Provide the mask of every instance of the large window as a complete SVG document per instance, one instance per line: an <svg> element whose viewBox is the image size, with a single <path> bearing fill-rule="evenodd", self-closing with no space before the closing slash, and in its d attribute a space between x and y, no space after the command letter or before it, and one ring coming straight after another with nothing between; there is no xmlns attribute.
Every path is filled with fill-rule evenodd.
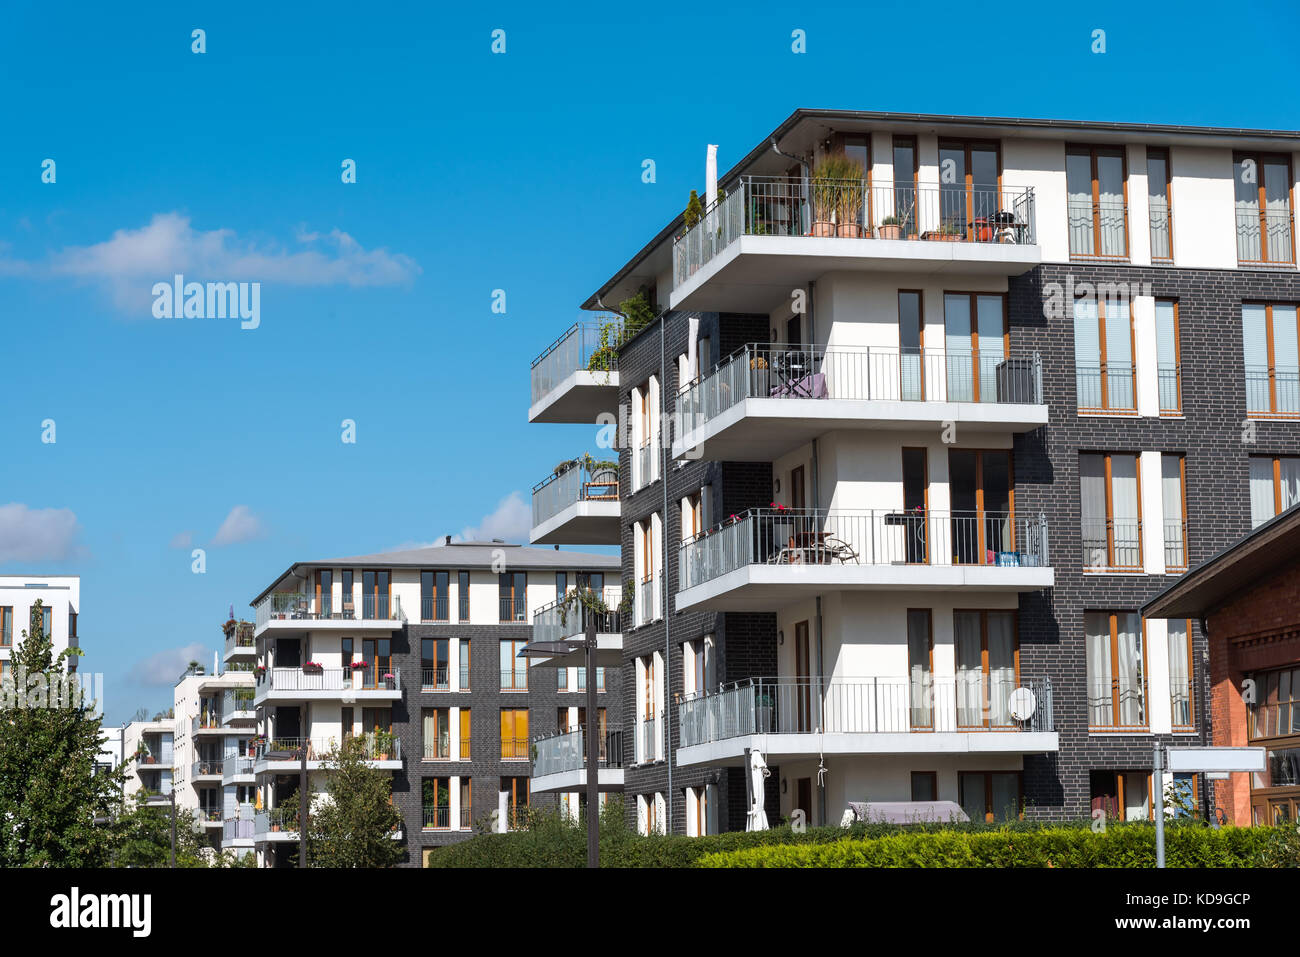
<svg viewBox="0 0 1300 957"><path fill-rule="evenodd" d="M1126 187L1126 164L1122 147L1069 146L1066 151L1067 209L1071 258L1082 259L1124 260L1128 258Z"/></svg>
<svg viewBox="0 0 1300 957"><path fill-rule="evenodd" d="M449 571L422 571L420 576L421 586L421 621L447 621L449 614Z"/></svg>
<svg viewBox="0 0 1300 957"><path fill-rule="evenodd" d="M444 691L449 689L449 640L445 638L422 638L421 645L422 691Z"/></svg>
<svg viewBox="0 0 1300 957"><path fill-rule="evenodd" d="M423 760L448 760L452 757L451 742L450 710L445 708L423 710Z"/></svg>
<svg viewBox="0 0 1300 957"><path fill-rule="evenodd" d="M530 795L530 782L528 777L520 776L500 778L500 790L508 795L508 826L510 830L517 830L526 826Z"/></svg>
<svg viewBox="0 0 1300 957"><path fill-rule="evenodd" d="M911 238L917 235L917 144L915 135L894 135L892 142L893 207L891 211L898 222L900 238Z"/></svg>
<svg viewBox="0 0 1300 957"><path fill-rule="evenodd" d="M1017 819L1021 815L1022 799L1021 772L980 772L964 771L959 773L959 802L971 821L1000 821Z"/></svg>
<svg viewBox="0 0 1300 957"><path fill-rule="evenodd" d="M363 579L362 614L363 619L390 619L390 596L391 574L386 570L365 570L362 574Z"/></svg>
<svg viewBox="0 0 1300 957"><path fill-rule="evenodd" d="M949 451L951 557L954 564L976 564L997 565L1001 553L1015 552L1014 529L1014 483L1010 451L954 450Z"/></svg>
<svg viewBox="0 0 1300 957"><path fill-rule="evenodd" d="M944 292L945 356L948 400L956 402L998 402L998 373L1006 363L1008 331L1005 298L999 294L985 294Z"/></svg>
<svg viewBox="0 0 1300 957"><path fill-rule="evenodd" d="M1082 412L1135 414L1137 409L1136 400L1134 354L1134 333L1129 304L1121 298L1084 298L1074 302L1074 334L1077 398L1077 409Z"/></svg>
<svg viewBox="0 0 1300 957"><path fill-rule="evenodd" d="M528 668L527 659L519 658L519 653L527 643L522 639L509 639L500 641L500 659L501 691L526 691L528 687Z"/></svg>
<svg viewBox="0 0 1300 957"><path fill-rule="evenodd" d="M1300 417L1300 338L1296 305L1242 303L1243 344L1246 386L1246 412L1250 416Z"/></svg>
<svg viewBox="0 0 1300 957"><path fill-rule="evenodd" d="M1294 263L1294 234L1292 217L1291 166L1289 158L1280 154L1234 153L1234 180L1237 246L1239 262L1246 264Z"/></svg>
<svg viewBox="0 0 1300 957"><path fill-rule="evenodd" d="M459 690L464 691L470 690L471 661L471 641L467 638L460 638L459 643Z"/></svg>
<svg viewBox="0 0 1300 957"><path fill-rule="evenodd" d="M13 610L12 606L2 606L0 609L0 647L11 647L13 642Z"/></svg>
<svg viewBox="0 0 1300 957"><path fill-rule="evenodd" d="M924 326L922 294L919 290L899 290L898 295L899 337L900 350L899 361L899 397L905 401L924 401L926 384L923 354L924 344Z"/></svg>
<svg viewBox="0 0 1300 957"><path fill-rule="evenodd" d="M933 681L933 644L931 611L927 609L908 609L907 613L910 707L910 725L911 729L933 730L934 706Z"/></svg>
<svg viewBox="0 0 1300 957"><path fill-rule="evenodd" d="M499 621L504 622L523 622L527 621L526 572L504 572L499 574Z"/></svg>
<svg viewBox="0 0 1300 957"><path fill-rule="evenodd" d="M1252 456L1249 460L1249 484L1252 526L1258 526L1296 504L1300 501L1300 456Z"/></svg>
<svg viewBox="0 0 1300 957"><path fill-rule="evenodd" d="M1253 739L1282 737L1300 733L1300 667L1280 670L1254 673L1249 676L1253 688L1255 703L1249 709L1249 737Z"/></svg>
<svg viewBox="0 0 1300 957"><path fill-rule="evenodd" d="M1248 674L1254 698L1253 704L1248 702L1248 737L1267 748L1267 771L1253 774L1251 793L1254 823L1258 824L1294 822L1300 809L1300 667Z"/></svg>
<svg viewBox="0 0 1300 957"><path fill-rule="evenodd" d="M1170 692L1172 725L1174 730L1185 731L1194 729L1193 663L1190 619L1170 619L1167 624Z"/></svg>
<svg viewBox="0 0 1300 957"><path fill-rule="evenodd" d="M1146 702L1146 684L1147 664L1143 629L1140 617L1136 612L1086 612L1085 617L1089 727L1094 730L1146 729L1148 725Z"/></svg>
<svg viewBox="0 0 1300 957"><path fill-rule="evenodd" d="M1080 473L1083 558L1085 567L1094 570L1140 570L1142 566L1140 491L1138 456L1132 453L1114 454L1085 453L1080 455Z"/></svg>
<svg viewBox="0 0 1300 957"><path fill-rule="evenodd" d="M1173 300L1158 299L1155 303L1156 318L1157 370L1157 386L1160 415L1165 416L1181 414L1181 349L1180 344L1178 303Z"/></svg>
<svg viewBox="0 0 1300 957"><path fill-rule="evenodd" d="M395 674L392 670L392 643L390 638L380 638L376 639L362 639L362 659L366 666L364 669L353 669L354 683L358 674L362 675L363 687L370 689L395 687Z"/></svg>
<svg viewBox="0 0 1300 957"><path fill-rule="evenodd" d="M445 777L422 779L423 829L446 829L451 827L450 808L451 778Z"/></svg>
<svg viewBox="0 0 1300 957"><path fill-rule="evenodd" d="M1140 821L1152 819L1150 795L1150 771L1138 771L1094 770L1089 773L1091 805L1093 812L1102 811L1106 818L1130 821Z"/></svg>
<svg viewBox="0 0 1300 957"><path fill-rule="evenodd" d="M1188 570L1188 563L1185 459L1184 455L1164 453L1161 457L1161 490L1162 494L1164 558L1166 572L1180 572Z"/></svg>
<svg viewBox="0 0 1300 957"><path fill-rule="evenodd" d="M500 739L501 759L506 760L527 760L529 756L529 712L527 708L516 708L512 709L500 709Z"/></svg>
<svg viewBox="0 0 1300 957"><path fill-rule="evenodd" d="M940 217L940 231L942 235L954 236L974 242L976 224L983 226L1001 209L1000 178L1000 155L998 143L990 141L940 140L939 145Z"/></svg>
<svg viewBox="0 0 1300 957"><path fill-rule="evenodd" d="M1167 263L1173 261L1172 240L1172 219L1171 176L1169 152L1166 148L1147 147L1147 160L1148 206L1150 226L1151 260L1155 263Z"/></svg>
<svg viewBox="0 0 1300 957"><path fill-rule="evenodd" d="M459 759L464 760L471 760L471 709L467 707L461 707L458 712L459 724Z"/></svg>
<svg viewBox="0 0 1300 957"><path fill-rule="evenodd" d="M958 727L963 728L1004 728L1016 726L1009 707L1010 696L1018 685L1018 644L1015 611L955 611L954 616L954 634L956 657Z"/></svg>
<svg viewBox="0 0 1300 957"><path fill-rule="evenodd" d="M470 619L470 572L461 570L458 574L458 618L460 622L467 623Z"/></svg>

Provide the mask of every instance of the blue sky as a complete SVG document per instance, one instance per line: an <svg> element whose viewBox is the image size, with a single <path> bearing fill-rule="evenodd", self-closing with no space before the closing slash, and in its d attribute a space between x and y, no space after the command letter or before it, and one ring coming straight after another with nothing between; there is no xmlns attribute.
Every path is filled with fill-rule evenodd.
<svg viewBox="0 0 1300 957"><path fill-rule="evenodd" d="M230 605L246 616L248 601L292 560L368 552L465 532L521 536L529 488L558 460L591 446L590 428L526 425L530 360L578 316L577 305L683 206L690 188L702 188L705 143L716 143L725 170L798 106L1299 129L1300 77L1282 39L1296 36L1300 17L1290 4L1196 4L1140 10L1130 3L883 6L654 4L615 9L613 4L376 5L319 3L308 14L267 3L9 4L0 32L0 303L5 342L0 413L0 571L81 574L83 669L105 673L110 721L169 705L172 680L191 655L209 663ZM261 327L243 331L231 320L153 319L150 288L184 264L194 280L262 281ZM207 549L207 573L192 574L190 548ZM357 421L356 445L340 442L342 419ZM357 161L357 183L340 183L343 159ZM492 30L506 30L506 54L490 53ZM192 29L205 29L207 53L191 53ZM806 30L807 53L791 53L792 30ZM506 290L507 314L492 314L491 293ZM1090 52L1092 30L1106 30L1106 53ZM56 443L41 443L43 419L55 420ZM44 159L56 160L56 182L40 182ZM656 183L640 180L645 158L656 161Z"/></svg>

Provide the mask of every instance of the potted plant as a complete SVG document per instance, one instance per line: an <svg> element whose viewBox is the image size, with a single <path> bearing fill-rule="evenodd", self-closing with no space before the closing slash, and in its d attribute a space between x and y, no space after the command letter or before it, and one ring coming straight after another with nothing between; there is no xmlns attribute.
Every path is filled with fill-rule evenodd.
<svg viewBox="0 0 1300 957"><path fill-rule="evenodd" d="M704 208L696 190L691 190L689 196L688 203L684 211L683 216L684 222L688 230L700 222L703 217L704 212Z"/></svg>
<svg viewBox="0 0 1300 957"><path fill-rule="evenodd" d="M864 204L865 192L865 171L858 161L845 157L842 181L838 190L837 215L838 223L835 234L841 237L858 238L870 235L870 230L861 224L868 221Z"/></svg>
<svg viewBox="0 0 1300 957"><path fill-rule="evenodd" d="M902 225L898 216L891 215L885 217L877 231L878 238L885 239L902 239Z"/></svg>
<svg viewBox="0 0 1300 957"><path fill-rule="evenodd" d="M395 676L391 673L386 673L383 677L386 690L395 690Z"/></svg>
<svg viewBox="0 0 1300 957"><path fill-rule="evenodd" d="M323 666L321 663L313 661L307 661L302 664L302 671L305 673L321 673L323 670Z"/></svg>
<svg viewBox="0 0 1300 957"><path fill-rule="evenodd" d="M859 204L861 199L861 165L842 152L827 154L814 168L811 179L813 219L811 236L832 237L836 234L836 215L848 209L843 192L848 185L845 181L857 177Z"/></svg>

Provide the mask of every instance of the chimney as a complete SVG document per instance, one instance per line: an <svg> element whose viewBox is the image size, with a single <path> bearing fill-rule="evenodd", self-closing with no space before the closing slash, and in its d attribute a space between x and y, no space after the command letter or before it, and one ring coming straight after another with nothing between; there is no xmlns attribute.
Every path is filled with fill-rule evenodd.
<svg viewBox="0 0 1300 957"><path fill-rule="evenodd" d="M452 540L452 536L450 535L446 535L445 538L445 545L450 545Z"/></svg>

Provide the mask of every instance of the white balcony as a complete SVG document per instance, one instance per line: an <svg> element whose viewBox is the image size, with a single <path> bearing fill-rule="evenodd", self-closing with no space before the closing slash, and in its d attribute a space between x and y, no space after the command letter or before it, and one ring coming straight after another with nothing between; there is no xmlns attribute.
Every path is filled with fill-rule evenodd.
<svg viewBox="0 0 1300 957"><path fill-rule="evenodd" d="M277 592L266 595L256 606L256 634L260 635L269 630L277 632L330 631L352 633L371 631L388 632L398 630L407 622L399 596L364 594L358 602L352 595L336 602L331 596L292 592Z"/></svg>
<svg viewBox="0 0 1300 957"><path fill-rule="evenodd" d="M775 611L791 603L831 591L950 591L1017 592L1038 590L1055 584L1048 558L1047 524L1041 516L1017 516L1006 513L881 510L850 512L773 508L754 509L681 543L679 554L679 585L675 608L679 611L691 608L714 611Z"/></svg>
<svg viewBox="0 0 1300 957"><path fill-rule="evenodd" d="M617 349L622 341L622 322L618 317L606 317L602 320L576 323L532 363L529 422L593 424L602 412L616 412L620 377L617 366Z"/></svg>
<svg viewBox="0 0 1300 957"><path fill-rule="evenodd" d="M323 770L338 746L338 739L333 737L273 737L260 740L256 745L253 768L255 775L299 773L305 752L307 771ZM401 770L403 766L401 739L392 735L382 737L375 732L364 734L366 762L370 767L381 770Z"/></svg>
<svg viewBox="0 0 1300 957"><path fill-rule="evenodd" d="M552 648L555 643L584 641L588 619L595 618L598 667L616 668L622 665L623 635L625 612L621 590L616 586L607 586L600 596L602 606L585 607L572 595L542 607L534 613L532 643L543 643ZM562 668L587 666L587 652L584 644L571 652L551 654L545 657L529 656L530 665Z"/></svg>
<svg viewBox="0 0 1300 957"><path fill-rule="evenodd" d="M401 699L401 670L386 671L386 665L372 664L362 668L329 668L312 666L263 668L256 671L255 704L284 704L322 700L367 702L392 701Z"/></svg>
<svg viewBox="0 0 1300 957"><path fill-rule="evenodd" d="M880 347L751 344L743 347L677 394L678 424L671 453L727 461L771 461L829 431L849 429L945 429L948 423L984 430L1023 432L1048 424L1048 406L1043 402L1041 360L1037 354L1009 358L1002 351L908 350Z"/></svg>
<svg viewBox="0 0 1300 957"><path fill-rule="evenodd" d="M563 471L552 475L533 488L530 541L534 544L558 545L618 544L620 539L620 499L617 467L609 468L576 460Z"/></svg>
<svg viewBox="0 0 1300 957"><path fill-rule="evenodd" d="M539 739L533 743L533 762L530 788L534 793L582 791L587 785L585 729L579 728L573 731ZM602 791L621 791L623 787L623 736L620 730L606 730L598 744L598 789Z"/></svg>
<svg viewBox="0 0 1300 957"><path fill-rule="evenodd" d="M879 183L851 180L806 183L786 177L743 177L727 186L724 197L673 243L674 283L668 306L673 310L768 312L780 301L788 300L791 291L826 272L847 270L967 275L1018 276L1042 262L1041 247L1036 243L1033 189Z"/></svg>
<svg viewBox="0 0 1300 957"><path fill-rule="evenodd" d="M741 765L747 749L759 749L768 763L819 756L926 754L956 755L1045 753L1059 750L1059 740L1054 724L1051 682L1045 679L994 678L979 673L964 676L884 677L833 679L749 679L712 693L689 695L678 704L680 746L675 756L679 765Z"/></svg>

